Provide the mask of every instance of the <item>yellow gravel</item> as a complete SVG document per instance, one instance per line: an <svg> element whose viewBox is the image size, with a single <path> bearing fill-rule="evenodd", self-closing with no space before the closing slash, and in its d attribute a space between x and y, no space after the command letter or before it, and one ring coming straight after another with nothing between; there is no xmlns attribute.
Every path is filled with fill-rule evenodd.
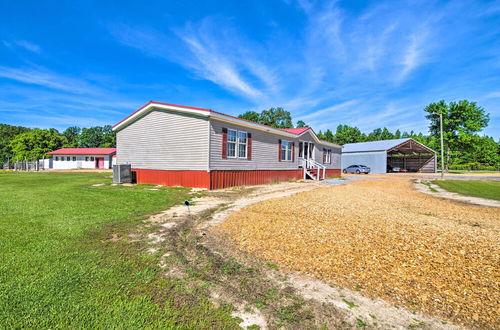
<svg viewBox="0 0 500 330"><path fill-rule="evenodd" d="M218 229L229 234L240 248L291 270L307 273L337 285L359 290L368 296L378 296L409 308L418 310L450 320L454 323L477 327L498 327L500 303L500 254L500 213L499 209L458 204L416 192L408 179L395 180L378 180L353 182L346 185L323 188L289 197L270 200L253 205L231 215Z"/></svg>

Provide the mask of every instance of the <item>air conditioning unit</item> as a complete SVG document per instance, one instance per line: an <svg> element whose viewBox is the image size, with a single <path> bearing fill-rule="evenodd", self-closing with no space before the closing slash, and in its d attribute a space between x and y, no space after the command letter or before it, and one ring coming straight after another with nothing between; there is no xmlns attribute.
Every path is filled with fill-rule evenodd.
<svg viewBox="0 0 500 330"><path fill-rule="evenodd" d="M131 170L131 165L129 164L121 164L119 165L113 165L113 182L116 183L133 183L133 174Z"/></svg>

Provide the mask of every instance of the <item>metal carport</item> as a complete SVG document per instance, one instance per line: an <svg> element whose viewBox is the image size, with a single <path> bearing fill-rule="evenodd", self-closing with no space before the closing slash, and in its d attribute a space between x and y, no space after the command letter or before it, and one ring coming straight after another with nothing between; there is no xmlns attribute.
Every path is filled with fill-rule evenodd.
<svg viewBox="0 0 500 330"><path fill-rule="evenodd" d="M351 165L365 165L371 168L371 173L387 173L391 168L398 167L408 172L419 172L432 173L436 172L436 155L435 151L431 149L411 138L397 139L345 144L342 151L341 163L343 169Z"/></svg>

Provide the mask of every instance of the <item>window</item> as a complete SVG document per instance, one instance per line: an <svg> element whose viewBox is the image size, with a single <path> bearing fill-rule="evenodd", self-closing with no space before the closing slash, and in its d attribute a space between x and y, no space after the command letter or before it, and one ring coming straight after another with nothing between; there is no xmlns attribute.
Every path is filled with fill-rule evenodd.
<svg viewBox="0 0 500 330"><path fill-rule="evenodd" d="M281 143L281 160L284 161L292 161L293 149L293 143L292 141L282 140Z"/></svg>
<svg viewBox="0 0 500 330"><path fill-rule="evenodd" d="M227 131L227 158L248 158L248 140L249 136L247 132L234 130L229 128Z"/></svg>
<svg viewBox="0 0 500 330"><path fill-rule="evenodd" d="M70 156L67 156L66 159L68 161L70 161Z"/></svg>
<svg viewBox="0 0 500 330"><path fill-rule="evenodd" d="M247 133L245 132L239 131L238 134L238 157L241 158L247 158Z"/></svg>
<svg viewBox="0 0 500 330"><path fill-rule="evenodd" d="M228 129L227 138L227 156L231 158L236 158L237 138L237 132L236 130Z"/></svg>
<svg viewBox="0 0 500 330"><path fill-rule="evenodd" d="M330 149L323 149L324 154L323 158L323 162L329 164L331 163L332 155L332 150Z"/></svg>
<svg viewBox="0 0 500 330"><path fill-rule="evenodd" d="M85 158L85 161L88 161L89 159L89 157L87 155Z"/></svg>
<svg viewBox="0 0 500 330"><path fill-rule="evenodd" d="M58 157L56 155L55 160L58 161Z"/></svg>
<svg viewBox="0 0 500 330"><path fill-rule="evenodd" d="M93 161L94 161L94 157L90 157L90 160Z"/></svg>
<svg viewBox="0 0 500 330"><path fill-rule="evenodd" d="M73 161L76 161L76 157L74 155L73 157Z"/></svg>

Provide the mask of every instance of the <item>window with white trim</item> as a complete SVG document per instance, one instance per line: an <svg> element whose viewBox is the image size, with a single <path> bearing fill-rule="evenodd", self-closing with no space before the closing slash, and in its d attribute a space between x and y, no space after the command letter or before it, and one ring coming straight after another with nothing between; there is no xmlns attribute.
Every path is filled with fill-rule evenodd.
<svg viewBox="0 0 500 330"><path fill-rule="evenodd" d="M234 158L236 158L237 138L237 132L236 130L228 129L227 138L227 157Z"/></svg>
<svg viewBox="0 0 500 330"><path fill-rule="evenodd" d="M238 132L238 157L241 158L247 158L247 136L248 136L247 132L239 131Z"/></svg>
<svg viewBox="0 0 500 330"><path fill-rule="evenodd" d="M325 152L324 159L324 163L330 164L332 159L332 150L330 149L324 149L324 154Z"/></svg>
<svg viewBox="0 0 500 330"><path fill-rule="evenodd" d="M227 134L227 158L247 158L248 140L248 133L244 131L239 131L231 129L228 129Z"/></svg>
<svg viewBox="0 0 500 330"><path fill-rule="evenodd" d="M292 141L282 140L281 143L281 160L284 161L292 161L293 149L293 143Z"/></svg>

